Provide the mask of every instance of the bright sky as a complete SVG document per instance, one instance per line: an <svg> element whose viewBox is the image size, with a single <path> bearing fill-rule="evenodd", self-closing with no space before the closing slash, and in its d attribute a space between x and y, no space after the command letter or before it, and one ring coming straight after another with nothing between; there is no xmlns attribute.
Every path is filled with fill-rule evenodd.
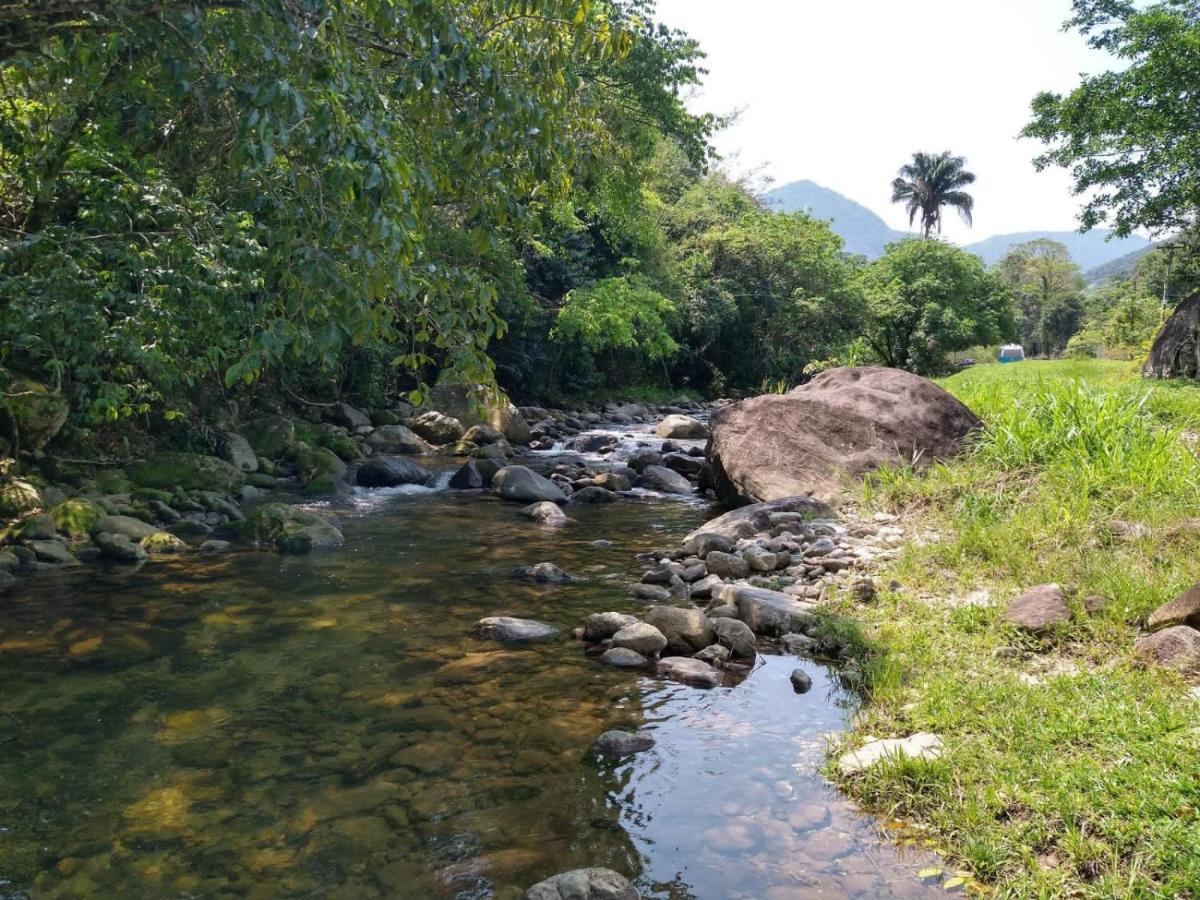
<svg viewBox="0 0 1200 900"><path fill-rule="evenodd" d="M742 174L761 166L777 185L806 178L833 189L879 213L893 228L908 228L902 205L890 205L890 181L915 150L950 150L966 158L975 175L975 227L968 230L953 213L947 213L944 235L962 244L1015 230L1075 230L1079 201L1070 192L1070 179L1061 169L1036 173L1031 161L1042 145L1016 137L1028 120L1030 100L1041 90L1066 91L1078 83L1080 74L1112 68L1110 57L1089 49L1080 34L1060 30L1071 9L1067 0L659 0L658 19L695 37L707 54L705 87L690 101L695 110L722 113L743 110L738 122L718 136L715 143L732 171Z"/></svg>

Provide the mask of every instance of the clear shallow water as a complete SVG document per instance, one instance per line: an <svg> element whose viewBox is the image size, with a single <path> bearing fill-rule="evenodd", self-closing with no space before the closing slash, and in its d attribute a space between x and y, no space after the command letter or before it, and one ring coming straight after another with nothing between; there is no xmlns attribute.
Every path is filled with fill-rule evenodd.
<svg viewBox="0 0 1200 900"><path fill-rule="evenodd" d="M647 898L765 898L914 896L928 890L915 879L916 861L902 859L820 781L821 733L844 726L848 703L822 666L805 661L815 689L796 697L787 680L796 660L770 656L739 685L706 692L600 666L564 635L591 611L640 608L624 598L625 584L642 569L633 553L672 545L706 515L694 502L646 499L570 510L574 521L556 532L522 521L515 506L481 495L421 491L362 495L340 506L346 551L300 558L251 553L41 578L0 600L0 897L287 897L514 898L531 883L565 868L603 864L635 877ZM563 640L510 648L474 638L472 625L485 615L541 618L564 629ZM656 749L618 763L595 761L586 752L598 733L613 727L643 728L657 737ZM513 567L547 559L582 579L564 587L538 587L509 578Z"/></svg>

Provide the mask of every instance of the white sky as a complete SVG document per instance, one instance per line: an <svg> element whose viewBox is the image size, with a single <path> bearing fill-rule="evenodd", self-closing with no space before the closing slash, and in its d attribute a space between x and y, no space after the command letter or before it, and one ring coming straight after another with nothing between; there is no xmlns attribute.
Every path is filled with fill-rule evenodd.
<svg viewBox="0 0 1200 900"><path fill-rule="evenodd" d="M902 205L890 205L890 181L915 150L951 151L964 156L975 175L975 227L969 230L949 211L943 228L946 237L965 243L1012 231L1075 229L1079 200L1070 193L1070 179L1060 168L1037 174L1031 161L1043 145L1016 137L1029 118L1030 100L1041 90L1067 91L1078 83L1080 74L1113 68L1110 56L1088 49L1079 33L1060 30L1070 11L1070 0L658 0L658 20L689 32L707 53L705 86L689 103L695 110L722 113L743 110L738 122L717 136L715 143L731 170L740 174L761 166L777 185L806 178L833 189L879 213L893 228L908 228Z"/></svg>

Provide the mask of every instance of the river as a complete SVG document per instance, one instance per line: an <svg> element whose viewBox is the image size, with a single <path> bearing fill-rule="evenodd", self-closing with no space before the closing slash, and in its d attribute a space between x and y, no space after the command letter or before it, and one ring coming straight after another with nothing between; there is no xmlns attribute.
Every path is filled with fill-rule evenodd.
<svg viewBox="0 0 1200 900"><path fill-rule="evenodd" d="M644 898L771 899L940 895L916 877L917 866L820 778L825 733L843 729L856 704L822 663L767 654L741 683L705 691L599 665L565 635L593 611L646 609L625 594L645 566L636 553L673 545L712 512L697 500L648 496L601 506L572 505L568 525L552 530L518 518L518 507L478 493L399 489L358 493L334 504L346 537L345 551L301 557L249 552L38 577L3 599L0 623L0 898L50 897L193 898L517 898L531 883L568 868L605 865L634 878ZM475 637L473 623L491 614L537 618L562 628L562 639L511 648ZM609 728L641 730L658 741L652 750L618 761L598 761L588 747ZM514 566L551 560L576 576L572 584L542 587L512 578ZM793 694L788 675L801 664L815 686L805 695Z"/></svg>

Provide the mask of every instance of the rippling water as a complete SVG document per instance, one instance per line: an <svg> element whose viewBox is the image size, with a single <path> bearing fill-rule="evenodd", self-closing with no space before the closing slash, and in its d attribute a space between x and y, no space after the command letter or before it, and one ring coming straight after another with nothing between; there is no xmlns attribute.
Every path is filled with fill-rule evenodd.
<svg viewBox="0 0 1200 900"><path fill-rule="evenodd" d="M254 552L42 577L0 600L0 897L515 898L532 882L573 866L606 865L634 877L647 898L770 898L916 896L925 890L906 861L824 785L817 774L824 732L844 727L849 702L822 666L805 661L815 689L796 697L787 679L797 660L768 656L742 684L706 692L600 666L567 638L516 648L476 639L471 626L484 615L540 618L568 631L594 610L638 611L623 590L641 568L633 553L674 544L707 514L694 502L650 498L569 510L574 521L554 532L520 519L516 507L478 494L397 490L359 496L338 508L348 543L344 552L298 558ZM598 733L613 727L642 728L658 739L656 749L621 762L597 762L586 752ZM580 578L569 586L539 587L511 579L513 566L552 560Z"/></svg>

